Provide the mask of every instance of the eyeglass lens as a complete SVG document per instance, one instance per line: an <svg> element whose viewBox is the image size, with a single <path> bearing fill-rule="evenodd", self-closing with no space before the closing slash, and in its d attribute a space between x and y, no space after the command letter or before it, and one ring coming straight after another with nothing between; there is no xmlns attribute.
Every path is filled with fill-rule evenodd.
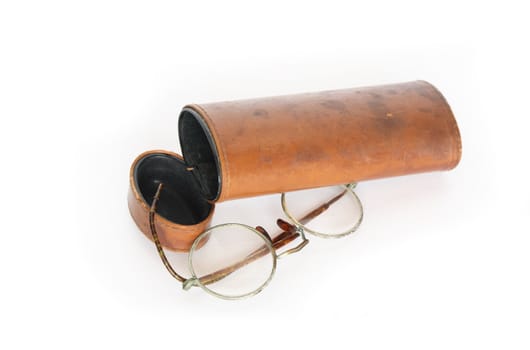
<svg viewBox="0 0 530 350"><path fill-rule="evenodd" d="M310 233L316 233L324 237L328 236L331 237L343 234L354 230L359 223L362 216L362 210L361 203L353 192L344 186L332 186L284 193L284 201L286 212L292 221L297 221L304 229ZM315 208L324 208L315 213Z"/></svg>
<svg viewBox="0 0 530 350"><path fill-rule="evenodd" d="M251 294L260 290L271 278L276 265L275 256L271 244L267 238L248 226L236 224L227 224L214 227L199 236L190 252L190 268L192 273L202 287L208 291L219 296L235 298Z"/></svg>

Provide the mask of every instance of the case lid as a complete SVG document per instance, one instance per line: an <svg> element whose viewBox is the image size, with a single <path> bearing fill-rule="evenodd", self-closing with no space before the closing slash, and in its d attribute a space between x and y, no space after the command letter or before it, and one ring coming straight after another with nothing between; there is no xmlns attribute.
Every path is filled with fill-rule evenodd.
<svg viewBox="0 0 530 350"><path fill-rule="evenodd" d="M211 221L215 206L204 197L201 187L192 173L190 168L179 154L162 150L155 150L142 153L132 163L130 171L130 186L128 204L131 215L139 228L148 238L152 239L149 227L148 217L151 204L159 184L164 183L157 206L155 221L156 227L161 244L168 249L180 251L188 251L196 237L205 230Z"/></svg>

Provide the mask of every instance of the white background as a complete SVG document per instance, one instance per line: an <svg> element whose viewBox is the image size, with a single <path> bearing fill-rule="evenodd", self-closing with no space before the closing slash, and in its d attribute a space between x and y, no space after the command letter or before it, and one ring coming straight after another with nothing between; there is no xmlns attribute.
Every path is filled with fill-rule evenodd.
<svg viewBox="0 0 530 350"><path fill-rule="evenodd" d="M426 349L529 349L530 341L529 119L528 95L529 69L528 9L513 1L327 1L317 2L251 1L1 1L0 6L0 142L1 162L0 319L0 348L201 348L254 349L271 348ZM129 165L138 153L151 149L178 150L177 113L184 104L334 89L414 80L427 79L442 91L453 108L463 139L463 160L454 171L371 181L358 186L366 211L365 222L356 236L337 241L313 240L304 252L279 262L277 276L263 293L249 300L234 302L219 301L196 289L185 293L163 268L152 244L139 233L129 216L126 204ZM278 195L221 203L213 223L236 221L254 225L272 221L280 214Z"/></svg>

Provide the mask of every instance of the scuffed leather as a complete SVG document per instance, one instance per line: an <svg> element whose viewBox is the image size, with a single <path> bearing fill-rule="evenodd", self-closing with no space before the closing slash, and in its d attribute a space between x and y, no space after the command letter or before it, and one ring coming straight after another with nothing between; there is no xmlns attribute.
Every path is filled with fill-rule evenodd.
<svg viewBox="0 0 530 350"><path fill-rule="evenodd" d="M213 199L218 201L358 181L455 168L461 157L461 142L460 135L453 113L441 93L425 80L406 83L227 102L187 105L182 112L191 111L199 117L214 145L219 174L209 174L210 178L215 175L221 188L210 188L208 193L218 193ZM182 146L184 159L193 149L193 139L190 144ZM206 167L210 173L216 169L212 166ZM179 133L185 133L187 129L181 128ZM209 175L202 174L199 179Z"/></svg>

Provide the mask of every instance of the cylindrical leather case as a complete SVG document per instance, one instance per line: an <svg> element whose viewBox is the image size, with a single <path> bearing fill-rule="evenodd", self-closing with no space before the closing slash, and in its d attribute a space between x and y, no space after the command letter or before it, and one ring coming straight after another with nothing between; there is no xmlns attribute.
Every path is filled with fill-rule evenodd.
<svg viewBox="0 0 530 350"><path fill-rule="evenodd" d="M420 81L397 84L227 102L186 105L179 116L179 136L184 158L201 187L202 195L209 200L218 201L379 178L431 171L451 169L457 165L461 157L461 143L459 131L451 109L440 92L429 83Z"/></svg>
<svg viewBox="0 0 530 350"><path fill-rule="evenodd" d="M128 204L131 215L142 232L152 240L148 220L149 209L159 183L163 184L155 215L156 228L162 245L172 250L188 251L195 239L210 223L217 201L386 177L454 168L461 158L461 142L458 127L449 106L439 91L427 82L416 81L398 84L228 102L184 106L179 118L179 135L183 156L167 151L149 151L138 156L131 166Z"/></svg>

